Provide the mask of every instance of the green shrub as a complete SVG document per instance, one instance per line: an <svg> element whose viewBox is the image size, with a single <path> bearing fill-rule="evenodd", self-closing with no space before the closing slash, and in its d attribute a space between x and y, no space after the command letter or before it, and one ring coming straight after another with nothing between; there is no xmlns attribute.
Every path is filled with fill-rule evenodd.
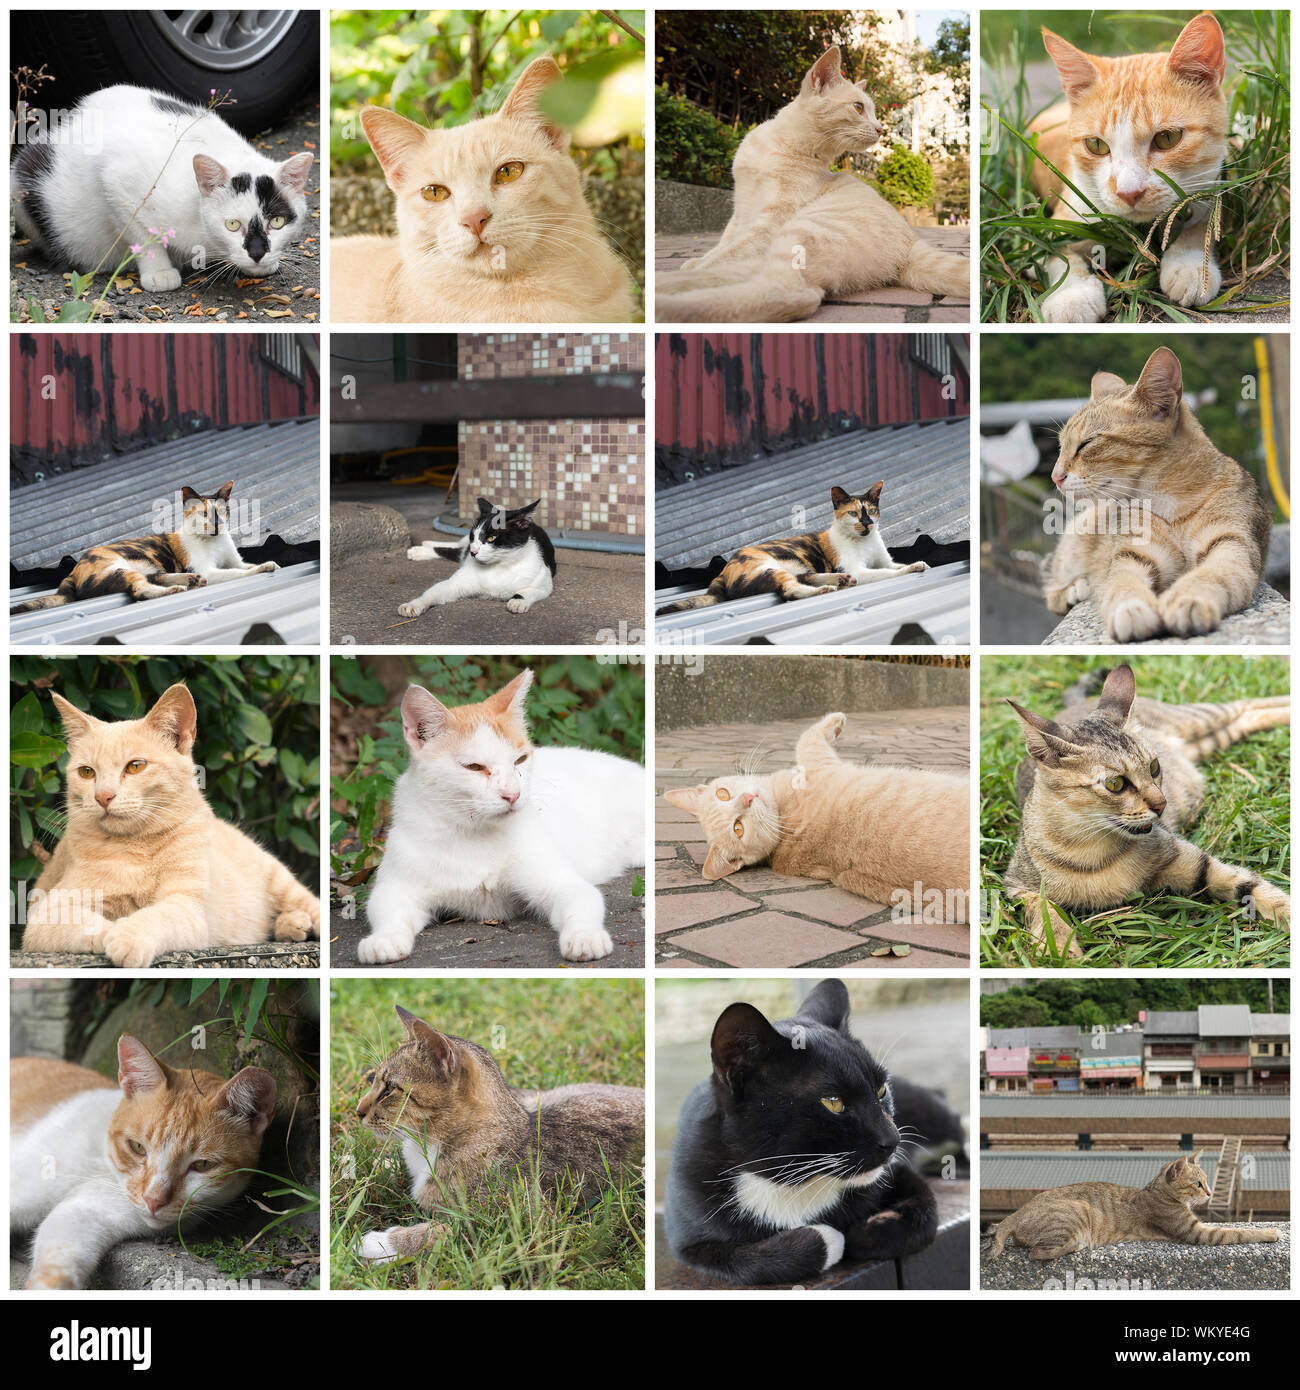
<svg viewBox="0 0 1300 1390"><path fill-rule="evenodd" d="M879 164L876 175L877 184L883 196L895 206L928 207L934 192L934 175L928 160L899 145Z"/></svg>
<svg viewBox="0 0 1300 1390"><path fill-rule="evenodd" d="M687 99L676 97L662 87L656 87L655 164L656 178L719 188L732 188L731 162L746 131L726 125Z"/></svg>

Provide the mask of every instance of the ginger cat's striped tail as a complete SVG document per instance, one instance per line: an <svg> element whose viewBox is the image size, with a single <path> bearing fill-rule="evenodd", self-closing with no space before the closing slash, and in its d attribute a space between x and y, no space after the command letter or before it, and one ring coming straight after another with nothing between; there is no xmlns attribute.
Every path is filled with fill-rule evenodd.
<svg viewBox="0 0 1300 1390"><path fill-rule="evenodd" d="M898 274L898 283L904 287L925 293L951 296L963 299L970 299L970 261L954 253L942 251L918 239L914 242L908 257Z"/></svg>

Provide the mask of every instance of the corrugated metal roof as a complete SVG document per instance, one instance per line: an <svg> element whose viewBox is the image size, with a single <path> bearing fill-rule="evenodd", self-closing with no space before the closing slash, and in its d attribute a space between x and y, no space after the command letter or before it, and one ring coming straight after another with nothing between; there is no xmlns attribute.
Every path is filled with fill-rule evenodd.
<svg viewBox="0 0 1300 1390"><path fill-rule="evenodd" d="M883 479L881 531L887 545L905 545L924 532L943 543L969 537L970 453L970 420L963 416L940 421L856 431L784 452L773 457L657 491L655 508L656 556L669 570L702 565L716 555L728 556L744 545L789 535L796 530L823 530L834 516L829 490L836 485L860 491ZM791 520L795 508L803 512L798 522Z"/></svg>
<svg viewBox="0 0 1300 1390"><path fill-rule="evenodd" d="M1109 1182L1129 1187L1142 1187L1151 1181L1165 1164L1186 1155L1180 1151L1120 1152L1004 1151L983 1151L980 1156L980 1181L982 1189L1046 1189L1084 1182ZM1290 1158L1285 1152L1251 1152L1251 1164L1243 1165L1241 1183L1244 1190L1290 1191ZM1205 1153L1199 1161L1212 1187L1217 1167L1217 1154Z"/></svg>
<svg viewBox="0 0 1300 1390"><path fill-rule="evenodd" d="M1054 1119L1073 1118L1096 1120L1127 1118L1141 1118L1163 1123L1170 1115L1188 1119L1243 1118L1286 1118L1289 1114L1289 1096L1190 1096L1150 1092L1139 1095L1105 1096L1086 1094L1039 1096L1006 1096L986 1095L981 1098L981 1119L1037 1117Z"/></svg>
<svg viewBox="0 0 1300 1390"><path fill-rule="evenodd" d="M1020 1029L988 1029L989 1046L999 1048L1027 1047L1031 1048L1064 1047L1103 1056L1140 1054L1143 1043L1142 1030L1095 1032L1080 1030L1072 1026L1043 1026Z"/></svg>
<svg viewBox="0 0 1300 1390"><path fill-rule="evenodd" d="M1290 1014L1251 1013L1252 1036L1290 1036Z"/></svg>
<svg viewBox="0 0 1300 1390"><path fill-rule="evenodd" d="M1189 1035L1193 1037L1198 1036L1198 1014L1194 1011L1150 1011L1145 1014L1144 1027L1147 1036L1180 1036Z"/></svg>
<svg viewBox="0 0 1300 1390"><path fill-rule="evenodd" d="M109 636L129 647L239 644L254 624L267 624L285 645L320 645L320 565L318 561L285 566L275 573L257 575L137 603L121 593L10 617L10 640L15 646L92 645ZM16 604L51 590L31 587L11 592L11 602Z"/></svg>
<svg viewBox="0 0 1300 1390"><path fill-rule="evenodd" d="M1198 1007L1198 1026L1201 1037L1223 1037L1240 1038L1249 1037L1251 1030L1251 1017L1249 1007L1245 1005L1203 1005Z"/></svg>
<svg viewBox="0 0 1300 1390"><path fill-rule="evenodd" d="M251 516L255 532L237 537L241 549L258 545L273 534L295 543L320 539L320 418L306 418L204 431L17 488L10 495L10 561L19 570L56 566L65 556L79 557L92 545L153 532L152 509L156 500L169 498L186 484L206 493L233 479L233 500L257 504Z"/></svg>

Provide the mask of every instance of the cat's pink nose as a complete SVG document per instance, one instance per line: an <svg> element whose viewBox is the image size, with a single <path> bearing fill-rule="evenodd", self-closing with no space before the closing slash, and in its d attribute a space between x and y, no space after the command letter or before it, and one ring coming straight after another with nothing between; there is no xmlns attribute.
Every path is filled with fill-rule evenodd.
<svg viewBox="0 0 1300 1390"><path fill-rule="evenodd" d="M111 801L115 799L116 793L114 790L106 789L95 792L95 799L103 808L107 810Z"/></svg>
<svg viewBox="0 0 1300 1390"><path fill-rule="evenodd" d="M513 807L519 798L520 793L518 789L508 791L502 791L500 794L502 799L509 805Z"/></svg>
<svg viewBox="0 0 1300 1390"><path fill-rule="evenodd" d="M755 793L744 793L739 799L742 807L748 807L752 805L755 799Z"/></svg>
<svg viewBox="0 0 1300 1390"><path fill-rule="evenodd" d="M1135 207L1137 203L1142 198L1145 188L1140 188L1135 191L1127 191L1117 187L1117 196L1127 203L1131 207Z"/></svg>
<svg viewBox="0 0 1300 1390"><path fill-rule="evenodd" d="M151 1192L145 1194L145 1202L151 1214L155 1214L169 1202L171 1196L170 1191L165 1191L160 1194Z"/></svg>
<svg viewBox="0 0 1300 1390"><path fill-rule="evenodd" d="M486 210L481 209L466 214L461 220L461 225L472 232L477 237L481 237L484 228L490 219L492 214Z"/></svg>
<svg viewBox="0 0 1300 1390"><path fill-rule="evenodd" d="M1058 466L1052 472L1051 477L1054 484L1058 489L1063 487L1066 477L1066 472Z"/></svg>

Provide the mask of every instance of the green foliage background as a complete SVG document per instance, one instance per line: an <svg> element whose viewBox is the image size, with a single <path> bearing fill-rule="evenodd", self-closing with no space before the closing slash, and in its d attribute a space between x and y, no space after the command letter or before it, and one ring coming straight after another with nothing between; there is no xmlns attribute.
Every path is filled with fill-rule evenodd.
<svg viewBox="0 0 1300 1390"><path fill-rule="evenodd" d="M980 996L980 1022L984 1027L1005 1028L1071 1025L1086 1028L1138 1023L1139 1011L1193 1011L1201 1005L1246 1004L1256 1013L1270 1012L1269 982L1256 978L1185 978L1166 976L1140 979L1086 978L1051 978L1017 981L1006 992ZM1281 979L1273 981L1271 1011L1289 1013L1289 982Z"/></svg>
<svg viewBox="0 0 1300 1390"><path fill-rule="evenodd" d="M927 206L933 194L935 185L934 174L928 161L900 145L894 147L877 168L875 181L882 195L895 206Z"/></svg>
<svg viewBox="0 0 1300 1390"><path fill-rule="evenodd" d="M645 684L643 667L584 656L423 656L410 657L410 677L451 707L480 701L502 687L528 665L536 674L525 708L535 744L584 747L644 762ZM401 729L400 694L394 699L362 657L332 657L330 694L337 707L376 706L374 733L363 733L358 740L355 762L342 774L331 777L331 867L353 887L365 882L380 859L393 785L408 763L408 753Z"/></svg>
<svg viewBox="0 0 1300 1390"><path fill-rule="evenodd" d="M199 713L193 759L206 769L205 796L216 815L241 827L278 856L302 882L314 888L319 868L320 766L320 687L318 658L273 654L233 657L100 655L59 658L21 656L11 657L10 778L11 822L11 882L34 879L41 866L28 848L36 836L50 850L62 835L64 776L67 754L62 723L47 692L52 689L95 718L112 721L142 717L169 685L185 680Z"/></svg>

